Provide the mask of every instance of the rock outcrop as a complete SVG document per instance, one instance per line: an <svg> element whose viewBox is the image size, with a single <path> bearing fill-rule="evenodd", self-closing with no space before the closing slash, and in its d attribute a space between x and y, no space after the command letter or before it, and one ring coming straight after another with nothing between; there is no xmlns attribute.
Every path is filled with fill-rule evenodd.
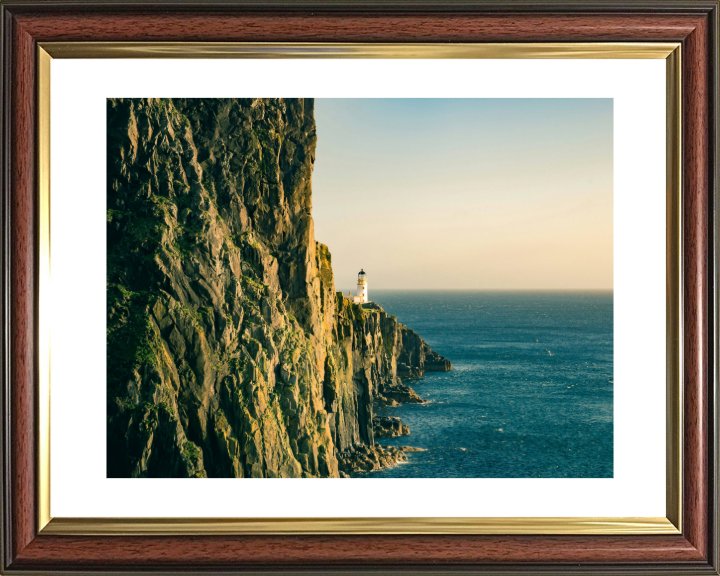
<svg viewBox="0 0 720 576"><path fill-rule="evenodd" d="M424 371L435 371L439 372L450 371L452 368L450 360L441 356L435 352L431 350L427 344L423 342L424 350Z"/></svg>
<svg viewBox="0 0 720 576"><path fill-rule="evenodd" d="M450 361L431 350L418 334L404 325L399 324L399 330L403 345L400 355L397 361L398 371L398 375L402 377L417 378L422 377L425 371L447 371L451 370L451 365Z"/></svg>
<svg viewBox="0 0 720 576"><path fill-rule="evenodd" d="M450 363L430 350L421 338L377 306L357 306L335 291L330 251L314 240L311 181L316 139L312 100L258 99L108 99L107 262L107 396L108 400L107 471L109 477L335 477L388 465L403 459L402 451L376 446L372 402L423 401L399 379L403 365L415 370L450 369Z"/></svg>
<svg viewBox="0 0 720 576"><path fill-rule="evenodd" d="M375 416L373 422L374 436L377 438L388 437L392 438L404 435L409 435L410 431L408 426L402 423L402 418L390 416Z"/></svg>
<svg viewBox="0 0 720 576"><path fill-rule="evenodd" d="M356 447L339 453L340 473L342 477L351 477L357 475L361 475L380 470L387 467L406 461L407 459L403 450L392 446L386 447L378 445L372 446L360 445Z"/></svg>

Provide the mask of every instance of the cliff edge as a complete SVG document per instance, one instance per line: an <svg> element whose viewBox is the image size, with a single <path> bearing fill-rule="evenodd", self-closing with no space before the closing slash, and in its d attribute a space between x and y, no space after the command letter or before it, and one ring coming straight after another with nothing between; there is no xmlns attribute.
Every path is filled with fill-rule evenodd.
<svg viewBox="0 0 720 576"><path fill-rule="evenodd" d="M312 216L311 180L316 138L312 99L109 99L107 103L107 343L108 477L333 477L386 466L404 457L401 450L385 449L375 444L374 402L423 402L400 378L419 375L428 370L450 370L450 362L433 352L420 337L376 305L354 305L335 291L329 248L315 241Z"/></svg>

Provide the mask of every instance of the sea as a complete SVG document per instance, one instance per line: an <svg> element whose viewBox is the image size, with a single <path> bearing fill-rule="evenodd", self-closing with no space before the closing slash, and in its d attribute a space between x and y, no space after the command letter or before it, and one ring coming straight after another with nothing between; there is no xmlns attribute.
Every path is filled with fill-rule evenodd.
<svg viewBox="0 0 720 576"><path fill-rule="evenodd" d="M428 402L423 405L410 404L378 409L379 413L401 417L410 429L410 436L377 440L380 444L418 447L425 451L407 452L408 462L368 475L372 477L427 478L613 478L613 291L492 292L488 291L372 291L371 299L423 337L432 349L451 361L453 369L446 373L427 372L423 378L403 380Z"/></svg>

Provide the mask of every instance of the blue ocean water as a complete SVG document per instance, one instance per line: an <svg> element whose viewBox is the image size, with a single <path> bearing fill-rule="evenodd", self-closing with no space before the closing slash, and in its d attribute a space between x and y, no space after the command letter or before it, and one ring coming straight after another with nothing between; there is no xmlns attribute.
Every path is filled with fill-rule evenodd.
<svg viewBox="0 0 720 576"><path fill-rule="evenodd" d="M451 360L454 369L446 373L427 372L424 378L405 381L429 402L424 405L405 405L380 409L381 413L398 416L410 427L410 436L379 440L382 445L410 445L427 451L408 453L408 462L370 475L374 477L576 478L581 477L604 478L613 476L613 292L374 291L370 297L389 313L421 335L432 349Z"/></svg>

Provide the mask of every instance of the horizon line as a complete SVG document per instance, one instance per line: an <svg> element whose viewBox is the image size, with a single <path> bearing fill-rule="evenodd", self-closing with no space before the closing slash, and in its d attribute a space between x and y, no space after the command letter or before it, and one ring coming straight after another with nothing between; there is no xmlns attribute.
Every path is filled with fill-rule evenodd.
<svg viewBox="0 0 720 576"><path fill-rule="evenodd" d="M427 291L466 292L613 292L615 288L373 288L373 291L402 291L406 292L410 291L417 292ZM336 292L345 292L342 290L336 288Z"/></svg>

